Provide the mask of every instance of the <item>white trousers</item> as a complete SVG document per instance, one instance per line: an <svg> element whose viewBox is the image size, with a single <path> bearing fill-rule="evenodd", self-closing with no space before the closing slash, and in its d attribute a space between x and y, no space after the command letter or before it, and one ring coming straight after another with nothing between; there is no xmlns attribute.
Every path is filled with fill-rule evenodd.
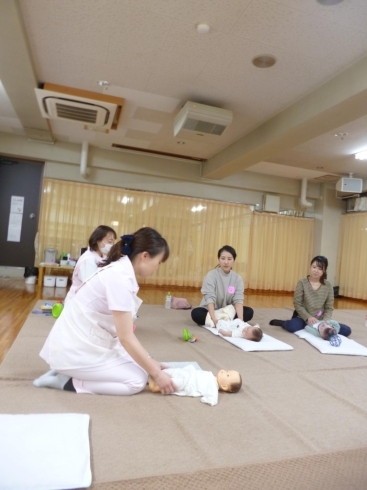
<svg viewBox="0 0 367 490"><path fill-rule="evenodd" d="M111 366L102 368L90 369L63 370L59 372L72 377L73 384L75 389L78 394L86 393L91 394L116 395L132 395L138 393L143 390L147 383L148 379L147 373L137 364L131 361L121 360L121 364Z"/></svg>

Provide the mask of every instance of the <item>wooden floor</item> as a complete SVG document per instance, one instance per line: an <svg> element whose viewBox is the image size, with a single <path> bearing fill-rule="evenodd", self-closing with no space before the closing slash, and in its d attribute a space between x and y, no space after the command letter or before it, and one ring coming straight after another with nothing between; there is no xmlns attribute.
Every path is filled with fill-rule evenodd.
<svg viewBox="0 0 367 490"><path fill-rule="evenodd" d="M38 299L48 301L63 300L67 292L67 288L40 288L36 285L26 285L24 279L0 278L0 364L4 358ZM246 290L245 304L254 308L281 308L285 306L293 307L293 293L287 293L250 291ZM139 296L146 304L159 304L163 305L168 288L145 286L140 289ZM194 307L201 302L201 294L199 289L189 288L170 288L171 294L177 297L185 297ZM344 298L335 299L334 307L338 309L367 309L367 301Z"/></svg>

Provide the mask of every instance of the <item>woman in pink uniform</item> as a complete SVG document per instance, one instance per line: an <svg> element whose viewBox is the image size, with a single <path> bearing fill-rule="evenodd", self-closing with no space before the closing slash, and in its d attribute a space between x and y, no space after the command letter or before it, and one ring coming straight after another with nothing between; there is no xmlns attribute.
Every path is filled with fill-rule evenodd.
<svg viewBox="0 0 367 490"><path fill-rule="evenodd" d="M153 359L140 343L133 331L133 319L142 301L136 296L139 288L135 275L145 278L151 276L169 256L169 248L165 239L154 229L146 227L140 229L132 235L125 235L111 249L108 257L94 274L81 286L67 303L61 315L56 321L39 355L50 365L51 370L33 382L35 386L54 388L81 393L117 395L131 395L141 392L147 384L148 376L152 377L164 394L172 393L175 389L172 379L162 370L163 366Z"/></svg>
<svg viewBox="0 0 367 490"><path fill-rule="evenodd" d="M72 284L68 293L65 299L65 302L75 295L76 290L81 286L83 282L87 279L98 269L98 265L106 258L116 239L116 233L110 226L100 225L92 233L88 242L88 249L82 254L77 263L73 272L72 280Z"/></svg>

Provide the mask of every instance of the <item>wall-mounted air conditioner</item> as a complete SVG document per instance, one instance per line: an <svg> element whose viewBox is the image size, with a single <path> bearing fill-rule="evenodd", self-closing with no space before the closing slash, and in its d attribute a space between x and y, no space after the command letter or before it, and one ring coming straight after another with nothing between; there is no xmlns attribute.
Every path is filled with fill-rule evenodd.
<svg viewBox="0 0 367 490"><path fill-rule="evenodd" d="M123 105L124 99L117 97L51 84L45 83L42 88L35 89L37 99L42 116L49 119L60 120L75 122L84 124L86 129L107 130L117 128Z"/></svg>
<svg viewBox="0 0 367 490"><path fill-rule="evenodd" d="M278 213L279 213L280 209L280 196L265 194L263 197L263 211L267 212Z"/></svg>
<svg viewBox="0 0 367 490"><path fill-rule="evenodd" d="M174 136L186 137L198 136L199 139L205 137L211 136L220 137L228 126L232 123L233 117L232 111L188 101L185 104L176 116L174 120Z"/></svg>
<svg viewBox="0 0 367 490"><path fill-rule="evenodd" d="M337 181L336 186L336 191L340 193L351 194L357 194L362 192L363 183L363 179L353 178L348 178L344 177Z"/></svg>

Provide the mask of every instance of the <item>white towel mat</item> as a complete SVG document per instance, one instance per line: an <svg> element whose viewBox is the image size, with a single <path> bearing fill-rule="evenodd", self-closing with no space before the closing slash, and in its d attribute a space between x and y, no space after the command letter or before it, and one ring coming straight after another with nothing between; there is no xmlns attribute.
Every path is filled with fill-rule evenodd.
<svg viewBox="0 0 367 490"><path fill-rule="evenodd" d="M322 353L325 354L353 355L362 356L367 356L367 348L348 338L341 335L342 343L337 347L332 346L329 341L323 339L315 336L302 329L294 334L298 336L298 337L304 339L312 345Z"/></svg>
<svg viewBox="0 0 367 490"><path fill-rule="evenodd" d="M5 414L0 416L0 490L7 490L62 490L91 487L90 453L88 430L90 415L80 414L43 414L15 415Z"/></svg>
<svg viewBox="0 0 367 490"><path fill-rule="evenodd" d="M274 351L293 350L293 347L285 343L266 334L263 334L263 337L260 342L256 342L241 338L226 337L220 334L216 328L213 328L204 326L205 330L206 329L215 335L219 336L230 343L243 350L247 352L260 351Z"/></svg>
<svg viewBox="0 0 367 490"><path fill-rule="evenodd" d="M186 366L191 365L197 370L202 370L202 369L196 361L178 362L180 361L167 362L163 361L162 363L170 368L182 368Z"/></svg>

